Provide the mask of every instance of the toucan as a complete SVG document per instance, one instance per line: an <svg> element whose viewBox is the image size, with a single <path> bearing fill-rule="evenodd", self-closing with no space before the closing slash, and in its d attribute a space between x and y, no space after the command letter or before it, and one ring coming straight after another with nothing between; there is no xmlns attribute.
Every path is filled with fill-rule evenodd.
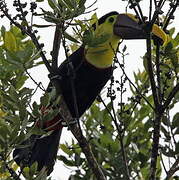
<svg viewBox="0 0 179 180"><path fill-rule="evenodd" d="M103 16L97 20L97 22L92 25L92 30L96 38L97 37L107 35L108 38L100 44L93 46L86 44L84 44L67 58L59 67L57 73L60 78L58 78L58 82L61 88L61 92L67 106L73 118L80 117L89 108L112 75L113 68L112 67L113 59L119 43L123 39L147 39L147 34L143 24L133 15L125 13L123 14L113 11ZM46 136L42 136L32 135L29 139L22 143L25 146L18 147L14 150L13 155L15 162L22 168L26 166L31 166L34 162L38 162L38 171L45 169L48 176L53 170L53 168L57 155L61 133L63 128L63 123L59 122L56 126L51 126L54 128L48 128L53 132ZM153 35L165 44L167 40L167 34L154 23L151 30ZM70 62L73 67L74 75L72 79L75 93L75 99L71 86L71 77L69 71L69 66ZM57 115L49 123L45 123L43 127L47 128L52 125L52 122L58 122L59 116ZM75 108L74 103L76 100L76 107L78 110L78 116ZM48 111L44 110L48 113Z"/></svg>

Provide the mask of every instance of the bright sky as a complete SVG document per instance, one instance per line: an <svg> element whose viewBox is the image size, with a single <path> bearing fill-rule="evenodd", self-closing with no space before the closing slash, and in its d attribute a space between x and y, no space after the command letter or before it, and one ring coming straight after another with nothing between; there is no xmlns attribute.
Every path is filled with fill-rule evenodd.
<svg viewBox="0 0 179 180"><path fill-rule="evenodd" d="M143 40L137 40L135 41L124 41L122 46L127 45L127 51L129 55L126 59L127 74L131 77L133 76L133 72L138 70L139 68L143 68L143 64L141 58L139 57L143 56L146 50L145 41ZM118 11L119 13L123 13L125 12L126 2L122 2L121 0L109 0L111 1L105 0L98 0L96 4L93 7L98 9L96 10L98 17L99 17L111 11ZM63 164L61 162L57 162L55 166L55 170L52 174L53 180L67 180L69 175L71 171L67 168L65 168ZM46 87L49 81L47 75L47 71L45 67L39 67L41 68L36 68L31 71L31 74L37 82L42 82L45 87ZM40 31L41 37L41 42L45 43L45 46L46 50L50 52L51 50L53 38L53 30L51 29L45 29L47 30L42 30ZM61 138L61 143L63 143L66 141L70 141L71 137L72 137L70 132L65 130L64 131ZM148 5L146 1L143 1L142 8L143 12L145 16L148 16ZM0 22L0 27L3 25L7 26L8 22L4 20ZM92 4L95 0L87 0L87 6ZM39 99L41 95L42 92L39 91L37 95L35 100ZM64 58L64 54L65 53L61 52L60 56L61 62ZM29 81L27 86L31 87L34 86L33 82ZM176 19L179 19L179 13L174 15L178 14L174 21L175 26L177 23ZM14 2L11 0L6 0L7 4L11 4ZM90 18L90 17L92 13L90 14L85 15L85 18ZM177 26L177 31L175 32L178 32L179 28L179 26ZM132 11L127 11L132 13L134 12ZM36 24L39 22L35 22ZM93 9L92 7L91 10Z"/></svg>

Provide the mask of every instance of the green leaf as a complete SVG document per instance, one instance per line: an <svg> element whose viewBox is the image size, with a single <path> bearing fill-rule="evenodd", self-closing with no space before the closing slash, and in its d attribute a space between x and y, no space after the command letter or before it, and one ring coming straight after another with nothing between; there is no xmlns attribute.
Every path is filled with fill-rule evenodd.
<svg viewBox="0 0 179 180"><path fill-rule="evenodd" d="M22 87L27 79L28 79L28 76L23 76L25 75L21 76L20 76L16 78L16 80L15 89L19 90L21 87L22 89Z"/></svg>
<svg viewBox="0 0 179 180"><path fill-rule="evenodd" d="M44 94L40 99L41 105L45 106L45 107L49 105L50 101L50 98L48 93Z"/></svg>
<svg viewBox="0 0 179 180"><path fill-rule="evenodd" d="M1 29L1 36L4 38L6 30L5 26L2 26Z"/></svg>
<svg viewBox="0 0 179 180"><path fill-rule="evenodd" d="M10 87L9 94L10 92L10 96L15 103L17 103L19 101L19 97L18 93L17 93L15 88L11 85Z"/></svg>
<svg viewBox="0 0 179 180"><path fill-rule="evenodd" d="M90 25L92 25L98 21L98 18L96 13L95 13L91 16Z"/></svg>
<svg viewBox="0 0 179 180"><path fill-rule="evenodd" d="M23 167L23 175L27 178L31 177L30 176L29 171L30 173L30 168L29 167L25 167L24 169Z"/></svg>
<svg viewBox="0 0 179 180"><path fill-rule="evenodd" d="M9 32L5 32L4 42L4 46L5 46L7 50L12 51L16 51L17 49L16 39L13 34L12 32L8 31Z"/></svg>
<svg viewBox="0 0 179 180"><path fill-rule="evenodd" d="M179 38L179 31L174 39L174 42L173 43L174 47L178 46Z"/></svg>
<svg viewBox="0 0 179 180"><path fill-rule="evenodd" d="M115 153L118 152L119 152L120 148L119 141L117 138L115 141L111 141L110 145L111 149L110 148L111 152Z"/></svg>
<svg viewBox="0 0 179 180"><path fill-rule="evenodd" d="M76 1L77 0L63 0L63 3L67 5L65 6L67 6L71 9L72 9L76 8L76 4L77 6ZM61 0L60 2L62 2Z"/></svg>
<svg viewBox="0 0 179 180"><path fill-rule="evenodd" d="M51 178L49 179L47 179L47 173L46 168L43 168L38 174L36 178L33 180L51 180Z"/></svg>
<svg viewBox="0 0 179 180"><path fill-rule="evenodd" d="M56 10L60 15L61 13L61 11L58 4L56 0L48 0L48 3L50 7L54 10Z"/></svg>
<svg viewBox="0 0 179 180"><path fill-rule="evenodd" d="M172 49L173 49L173 45L170 41L165 47L165 51L166 55L169 55Z"/></svg>
<svg viewBox="0 0 179 180"><path fill-rule="evenodd" d="M108 133L104 133L106 134L102 134L100 137L101 143L106 146L110 145L111 143L112 140L113 142L111 135Z"/></svg>
<svg viewBox="0 0 179 180"><path fill-rule="evenodd" d="M86 2L86 0L80 0L79 3L79 7L85 6L84 5Z"/></svg>
<svg viewBox="0 0 179 180"><path fill-rule="evenodd" d="M10 64L15 65L13 67L15 68L12 70L16 71L14 70L19 69L22 71L23 70L23 66L22 63L21 63L19 58L17 57L16 57L15 53L8 51L6 54L7 58L6 56L6 62L8 62Z"/></svg>
<svg viewBox="0 0 179 180"><path fill-rule="evenodd" d="M175 154L178 155L179 155L179 143L177 143L175 149Z"/></svg>
<svg viewBox="0 0 179 180"><path fill-rule="evenodd" d="M39 163L35 162L31 165L29 172L30 176L36 175L34 174L37 172L38 164Z"/></svg>
<svg viewBox="0 0 179 180"><path fill-rule="evenodd" d="M74 38L69 34L66 32L64 34L65 38L73 42L74 43L79 43L79 41Z"/></svg>
<svg viewBox="0 0 179 180"><path fill-rule="evenodd" d="M179 127L179 112L177 112L174 116L173 118L172 125L173 128Z"/></svg>
<svg viewBox="0 0 179 180"><path fill-rule="evenodd" d="M69 149L67 145L63 144L60 144L60 149L68 155L71 156L73 154L72 150Z"/></svg>
<svg viewBox="0 0 179 180"><path fill-rule="evenodd" d="M175 31L175 27L171 28L169 31L171 37L173 35Z"/></svg>
<svg viewBox="0 0 179 180"><path fill-rule="evenodd" d="M57 159L63 161L64 164L68 166L75 166L74 162L69 160L64 156L61 155L57 157Z"/></svg>
<svg viewBox="0 0 179 180"><path fill-rule="evenodd" d="M40 115L39 110L41 106L37 104L38 103L34 101L32 105L33 109L33 110L32 114L37 117L41 116Z"/></svg>
<svg viewBox="0 0 179 180"><path fill-rule="evenodd" d="M60 19L52 16L44 16L44 18L47 22L56 23L60 23L62 21Z"/></svg>
<svg viewBox="0 0 179 180"><path fill-rule="evenodd" d="M53 9L55 9L55 6L53 1L52 0L48 0L48 2L49 6Z"/></svg>

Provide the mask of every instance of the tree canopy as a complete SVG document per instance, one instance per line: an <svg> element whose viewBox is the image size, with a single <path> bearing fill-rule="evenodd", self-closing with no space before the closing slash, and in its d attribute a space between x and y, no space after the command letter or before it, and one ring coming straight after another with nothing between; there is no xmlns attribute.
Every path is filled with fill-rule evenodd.
<svg viewBox="0 0 179 180"><path fill-rule="evenodd" d="M143 57L144 70L138 70L138 72L134 72L134 82L126 73L125 59L127 58L128 48L125 46L119 47L114 63L115 72L119 70L121 74L112 76L105 90L101 93L88 111L83 116L80 120L82 129L69 129L74 133L82 130L83 136L75 136L77 140L72 140L72 143L67 142L59 147L64 153L64 155L58 155L58 160L62 161L65 165L74 169L69 179L73 180L105 179L97 173L102 173L106 179L114 180L137 179L147 179L151 180L166 179L178 179L179 161L179 113L177 109L179 98L179 46L179 33L175 32L175 28L169 29L167 28L173 17L179 2L177 0L166 2L164 0L156 1L151 1L150 12L147 21L143 15L140 1L129 0L127 8L133 9L135 14L140 18L143 23L159 24L168 35L169 39L168 43L163 46L156 40L152 41L150 35L146 41L147 46L146 53ZM37 164L35 163L30 167L25 167L21 173L11 156L13 149L19 145L32 134L47 134L33 125L38 118L44 121L51 119L57 112L51 112L47 115L42 114L39 110L42 106L46 106L50 103L51 97L45 91L45 89L41 83L35 81L29 71L37 66L45 65L50 74L55 74L58 64L59 47L64 48L66 57L82 44L89 44L92 46L105 40L105 36L96 40L93 34L89 32L84 38L82 35L86 29L90 27L97 19L96 14L93 14L90 20L79 20L79 16L87 12L92 7L85 7L86 0L48 0L48 8L41 8L41 0L29 3L28 1L23 3L19 0L13 1L13 5L16 10L16 14L11 14L5 0L0 0L0 12L1 18L7 18L11 24L9 28L2 26L0 32L0 178L8 180L20 180L23 175L26 179L37 180L52 179L43 172L37 172ZM41 42L40 34L37 31L41 28L49 28L55 26L54 40L50 59L46 54L46 50ZM32 100L39 88L44 92L39 103ZM26 81L29 79L33 80L35 86L31 88L26 87ZM32 20L35 18L44 18L44 24L37 24ZM56 95L60 96L58 85L53 81L56 91ZM164 13L161 8L167 3L168 7L168 12ZM67 28L73 28L73 36L68 33ZM97 163L99 170L94 172ZM85 142L85 147L80 146ZM67 108L66 110L67 116L69 116ZM130 91L130 95L126 94ZM61 101L60 97L57 101Z"/></svg>

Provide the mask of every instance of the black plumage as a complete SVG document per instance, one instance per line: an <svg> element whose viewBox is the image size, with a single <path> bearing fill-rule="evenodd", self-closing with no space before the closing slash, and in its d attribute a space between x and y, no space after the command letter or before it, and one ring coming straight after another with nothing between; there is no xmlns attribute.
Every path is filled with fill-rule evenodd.
<svg viewBox="0 0 179 180"><path fill-rule="evenodd" d="M112 73L112 67L101 69L97 68L90 64L85 60L85 54L84 56L85 51L83 47L80 47L79 49L70 56L68 61L63 62L59 68L59 73L57 73L61 76L61 80L59 80L60 86L66 103L73 117L76 117L74 107L74 98L72 94L72 89L70 81L71 77L72 78L70 74L68 73L69 69L68 65L71 61L72 62L74 70L74 76L75 76L73 80L74 82L74 86L76 94L77 103L78 107L79 115L80 116L89 108L95 99L96 97L109 79Z"/></svg>
<svg viewBox="0 0 179 180"><path fill-rule="evenodd" d="M61 88L62 94L71 114L74 118L76 117L74 105L74 98L72 94L71 79L71 75L69 72L69 63L73 63L74 73L73 83L74 85L79 115L79 118L91 105L106 83L109 79L112 73L112 67L104 69L99 69L88 63L85 58L85 51L84 47L80 47L79 49L69 56L68 60L63 62L58 69L59 80L58 80ZM60 138L62 129L58 129L53 132L50 136L43 137L35 135L32 135L30 139L23 143L29 146L25 148L18 148L14 150L13 155L15 160L18 165L23 164L23 166L31 166L36 160L38 163L38 170L40 170L45 166L47 169L48 176L53 170L53 168L57 154L59 143Z"/></svg>
<svg viewBox="0 0 179 180"><path fill-rule="evenodd" d="M143 25L139 24L137 20L133 16L125 14L119 14L115 11L105 15L98 20L98 27L97 24L92 25L95 34L99 36L103 35L107 33L110 34L111 40L101 43L98 48L92 47L81 47L71 55L70 55L68 59L62 63L58 69L57 73L59 76L58 82L61 88L61 92L68 107L73 117L77 117L73 94L72 89L74 90L77 102L78 116L80 117L91 105L97 96L110 78L112 73L112 69L111 65L114 54L114 50L116 50L118 42L121 38L126 39L137 39L146 38L146 33L144 32ZM38 170L41 170L44 166L48 175L52 172L55 161L57 154L59 142L63 126L59 123L58 126L49 136L41 136L33 135L27 140L22 144L28 145L28 147L16 148L13 153L14 159L20 167L28 166L32 165L36 160L38 163ZM160 28L155 25L155 29L154 34L161 38L166 44L167 40L167 36ZM57 116L51 120L54 121L58 121L58 116ZM98 54L99 50L103 52L103 57L99 52ZM72 66L74 71L70 71ZM50 84L48 90L50 92ZM88 61L84 58L87 57ZM95 65L91 65L91 63Z"/></svg>

